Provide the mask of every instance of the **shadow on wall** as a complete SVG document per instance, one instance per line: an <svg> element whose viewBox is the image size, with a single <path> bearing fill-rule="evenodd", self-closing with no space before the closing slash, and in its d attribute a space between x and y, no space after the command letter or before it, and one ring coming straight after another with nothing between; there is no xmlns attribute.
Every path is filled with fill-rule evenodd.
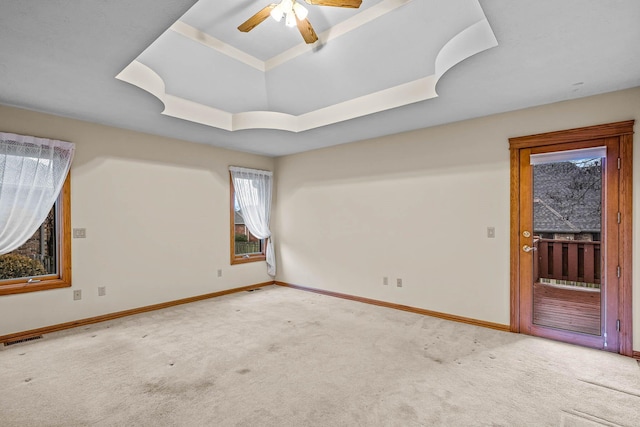
<svg viewBox="0 0 640 427"><path fill-rule="evenodd" d="M81 171L99 166L108 159L119 159L143 163L211 171L221 182L228 183L228 166L233 165L262 169L272 168L273 162L269 157L198 143L143 133L135 131L37 112L18 109L0 105L0 113L5 120L4 131L72 142L77 145L72 167L73 171ZM177 128L183 123L176 123ZM203 130L209 129L202 125Z"/></svg>
<svg viewBox="0 0 640 427"><path fill-rule="evenodd" d="M509 159L508 138L499 132L492 131L495 127L490 124L485 128L490 131L482 136L484 141L490 140L490 144L474 143L477 130L470 126L460 129L453 125L419 130L371 140L352 143L276 159L276 167L280 174L297 176L295 182L288 182L287 187L292 191L301 187L327 186L333 183L341 185L377 180L404 179L418 176L463 175L487 172L505 171L505 179L508 183ZM484 123L492 119L483 118Z"/></svg>
<svg viewBox="0 0 640 427"><path fill-rule="evenodd" d="M46 132L50 137L76 143L76 151L72 167L72 173L82 173L101 166L110 159L130 161L137 163L187 169L209 171L220 185L227 186L229 181L228 166L235 165L264 169L266 157L195 143L142 133L64 118L56 118L56 123L51 132ZM62 134L54 131L61 128L71 130ZM29 112L25 114L40 114ZM37 117L34 121L39 122Z"/></svg>

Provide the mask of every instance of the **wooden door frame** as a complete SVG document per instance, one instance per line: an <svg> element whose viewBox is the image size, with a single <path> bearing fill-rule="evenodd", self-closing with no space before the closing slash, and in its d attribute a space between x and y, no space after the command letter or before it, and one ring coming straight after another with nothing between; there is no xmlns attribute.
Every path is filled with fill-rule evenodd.
<svg viewBox="0 0 640 427"><path fill-rule="evenodd" d="M633 132L634 120L626 121L566 130L513 138L509 138L510 152L510 317L510 328L512 332L520 333L520 214L520 151L524 149L600 139L619 138L620 173L619 178L619 210L621 214L618 234L619 238L619 255L618 264L621 269L618 292L618 311L620 319L619 353L628 356L633 356L632 336L632 166Z"/></svg>

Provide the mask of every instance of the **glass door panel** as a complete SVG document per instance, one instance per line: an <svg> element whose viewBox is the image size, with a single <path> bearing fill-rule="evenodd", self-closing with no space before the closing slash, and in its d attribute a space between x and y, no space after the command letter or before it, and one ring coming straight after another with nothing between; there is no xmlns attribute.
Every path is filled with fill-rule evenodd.
<svg viewBox="0 0 640 427"><path fill-rule="evenodd" d="M534 325L598 336L602 334L602 261L602 210L603 156L596 150L586 153L576 149L574 153L564 152L554 158L548 158L531 156L531 165L533 177L533 258L532 321Z"/></svg>

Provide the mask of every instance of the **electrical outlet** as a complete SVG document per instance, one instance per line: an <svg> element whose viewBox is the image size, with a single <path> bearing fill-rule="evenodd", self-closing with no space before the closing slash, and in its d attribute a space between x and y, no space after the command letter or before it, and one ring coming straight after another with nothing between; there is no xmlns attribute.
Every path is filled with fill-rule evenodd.
<svg viewBox="0 0 640 427"><path fill-rule="evenodd" d="M73 293L73 299L76 300L81 300L82 296L82 291L80 290L74 290Z"/></svg>
<svg viewBox="0 0 640 427"><path fill-rule="evenodd" d="M73 231L73 238L86 238L86 228L74 228Z"/></svg>
<svg viewBox="0 0 640 427"><path fill-rule="evenodd" d="M384 276L386 277L383 277L383 284L384 286L388 286L389 282L388 284L388 277Z"/></svg>
<svg viewBox="0 0 640 427"><path fill-rule="evenodd" d="M495 227L487 227L487 237L490 238L495 238Z"/></svg>
<svg viewBox="0 0 640 427"><path fill-rule="evenodd" d="M99 287L98 288L98 296L105 296L106 294L106 288L105 286L101 286Z"/></svg>
<svg viewBox="0 0 640 427"><path fill-rule="evenodd" d="M399 278L397 280L397 287L402 287L403 285L402 280L403 279Z"/></svg>
<svg viewBox="0 0 640 427"><path fill-rule="evenodd" d="M222 269L218 269L217 272L217 277L222 277L223 271L222 273Z"/></svg>

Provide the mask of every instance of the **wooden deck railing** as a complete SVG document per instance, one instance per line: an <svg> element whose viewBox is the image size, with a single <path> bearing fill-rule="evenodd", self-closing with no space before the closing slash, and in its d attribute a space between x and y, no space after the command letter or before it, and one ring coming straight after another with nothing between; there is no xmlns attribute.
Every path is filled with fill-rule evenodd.
<svg viewBox="0 0 640 427"><path fill-rule="evenodd" d="M533 246L537 248L534 258L534 271L536 275L535 282L540 278L552 279L601 284L601 258L599 241L580 241L545 239L536 239Z"/></svg>
<svg viewBox="0 0 640 427"><path fill-rule="evenodd" d="M256 241L247 242L235 241L235 255L258 253L261 251L260 242Z"/></svg>

